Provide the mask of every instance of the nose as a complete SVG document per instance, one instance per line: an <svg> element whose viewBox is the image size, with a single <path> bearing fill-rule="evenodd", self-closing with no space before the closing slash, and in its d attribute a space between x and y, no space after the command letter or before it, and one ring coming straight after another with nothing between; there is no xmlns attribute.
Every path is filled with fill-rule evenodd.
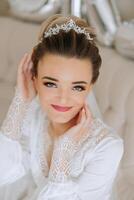
<svg viewBox="0 0 134 200"><path fill-rule="evenodd" d="M68 100L69 96L69 92L68 89L67 89L63 88L65 89L60 89L59 92L59 96L58 94L59 98L59 103L62 105L67 105Z"/></svg>

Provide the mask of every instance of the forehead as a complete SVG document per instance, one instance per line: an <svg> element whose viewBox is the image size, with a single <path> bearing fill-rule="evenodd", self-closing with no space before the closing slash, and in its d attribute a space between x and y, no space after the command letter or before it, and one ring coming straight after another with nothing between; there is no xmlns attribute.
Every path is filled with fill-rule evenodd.
<svg viewBox="0 0 134 200"><path fill-rule="evenodd" d="M48 75L65 81L67 79L81 79L83 78L88 80L91 78L92 74L92 66L90 60L86 59L70 58L65 57L63 56L50 54L46 54L39 62L38 67L38 72L39 76L44 75Z"/></svg>

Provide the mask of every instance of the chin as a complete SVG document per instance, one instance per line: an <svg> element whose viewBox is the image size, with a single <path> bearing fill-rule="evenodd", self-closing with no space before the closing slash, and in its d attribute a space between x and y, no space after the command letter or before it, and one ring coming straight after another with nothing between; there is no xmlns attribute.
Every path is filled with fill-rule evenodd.
<svg viewBox="0 0 134 200"><path fill-rule="evenodd" d="M64 116L57 116L59 117L54 118L56 117L49 117L50 120L56 123L65 123L69 122L72 118L62 117Z"/></svg>
<svg viewBox="0 0 134 200"><path fill-rule="evenodd" d="M67 115L63 114L65 115L60 114L62 115L59 114L57 115L51 114L53 115L49 115L49 119L54 122L57 123L67 123L75 118L78 113L77 111L77 113L73 113L69 115L65 114Z"/></svg>
<svg viewBox="0 0 134 200"><path fill-rule="evenodd" d="M51 121L58 123L66 123L73 119L78 114L80 109L77 109L76 111L76 109L65 112L60 112L56 111L51 108L49 109L45 109L48 117Z"/></svg>

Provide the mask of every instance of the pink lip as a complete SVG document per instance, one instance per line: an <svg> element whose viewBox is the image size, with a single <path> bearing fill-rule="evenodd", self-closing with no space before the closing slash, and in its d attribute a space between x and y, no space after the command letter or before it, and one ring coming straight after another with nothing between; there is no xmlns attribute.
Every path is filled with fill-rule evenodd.
<svg viewBox="0 0 134 200"><path fill-rule="evenodd" d="M73 107L63 107L56 105L51 104L53 108L61 112L65 112L71 109Z"/></svg>

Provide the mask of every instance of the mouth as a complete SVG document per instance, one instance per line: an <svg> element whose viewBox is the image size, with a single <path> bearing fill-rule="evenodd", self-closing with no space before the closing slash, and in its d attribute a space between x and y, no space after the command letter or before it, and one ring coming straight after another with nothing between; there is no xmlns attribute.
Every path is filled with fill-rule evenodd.
<svg viewBox="0 0 134 200"><path fill-rule="evenodd" d="M65 112L71 109L73 107L64 107L56 105L51 104L52 107L56 110L61 112Z"/></svg>

